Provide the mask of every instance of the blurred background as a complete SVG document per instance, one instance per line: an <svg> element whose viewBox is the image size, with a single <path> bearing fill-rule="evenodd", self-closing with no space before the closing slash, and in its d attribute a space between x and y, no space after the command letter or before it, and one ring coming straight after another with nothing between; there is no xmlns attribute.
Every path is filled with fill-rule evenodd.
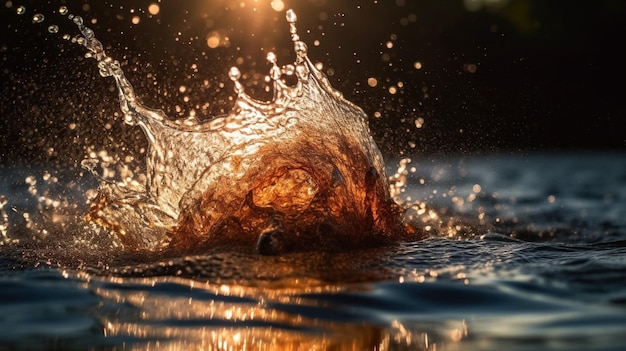
<svg viewBox="0 0 626 351"><path fill-rule="evenodd" d="M295 60L283 11L291 7L297 12L299 34L309 46L309 58L321 65L335 87L369 114L372 132L386 158L407 155L471 154L486 152L526 152L572 150L626 149L623 102L625 69L626 1L606 0L564 2L537 0L375 0L359 1L303 0L129 1L10 1L0 6L0 164L56 162L65 167L76 167L87 153L103 148L120 155L132 155L146 146L139 129L122 124L113 81L99 77L95 61L84 57L85 49L66 39L79 33L76 28L58 9L64 4L72 14L83 16L110 55L119 60L145 106L163 109L173 119L192 114L203 120L231 110L234 93L226 72L236 64L244 74L242 80L249 94L265 101L270 98L264 78L270 67L265 60L267 51L275 51L282 65Z"/></svg>

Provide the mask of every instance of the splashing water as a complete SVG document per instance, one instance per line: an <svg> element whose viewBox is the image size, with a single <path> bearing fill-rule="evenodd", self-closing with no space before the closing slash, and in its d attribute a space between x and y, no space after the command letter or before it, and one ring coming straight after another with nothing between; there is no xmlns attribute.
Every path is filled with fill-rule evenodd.
<svg viewBox="0 0 626 351"><path fill-rule="evenodd" d="M623 206L626 197L624 155L579 154L514 157L510 154L436 159L420 153L398 160L398 171L386 179L362 111L343 99L308 61L306 46L297 43L295 63L281 67L274 53L267 53L269 74L266 81L272 83L274 98L262 103L251 98L243 69L232 68L228 73L237 96L233 112L202 123L194 119L171 120L175 113L155 111L142 105L120 67L78 17L70 17L83 30L76 51L88 48L89 66L99 64L105 78L96 83L118 83L125 122L146 141L115 134L111 144L87 139L85 166L98 174L97 180L63 162L51 163L61 170L11 165L0 170L0 237L2 274L0 313L4 314L0 343L14 349L57 348L212 349L316 349L418 349L615 350L623 346L625 261ZM410 223L433 235L426 240L351 252L305 252L271 257L241 251L268 253L302 250L337 250L392 241L405 234L404 223ZM77 138L110 128L107 106L97 118L71 124ZM78 84L85 84L84 71L44 84L49 75L26 75L55 90L77 76ZM294 46L302 34L294 12L286 12ZM92 112L105 97L85 88L92 100L78 99ZM58 32L47 17L35 26L45 34ZM36 90L25 103L57 99ZM43 115L52 123L75 121L47 111ZM82 118L78 106L59 100L76 119ZM91 222L83 221L85 198L94 199L89 215ZM51 145L67 154L68 138ZM477 236L458 241L467 226ZM94 15L90 22L106 29L106 22ZM148 162L148 173L133 163L138 159ZM116 232L129 250L118 250ZM189 79L182 70L162 72ZM30 26L34 11L19 20ZM10 111L9 118L30 117ZM343 231L349 219L355 231ZM149 141L150 150L137 151ZM67 71L55 65L52 73ZM69 16L63 6L57 13ZM428 206L410 199L424 199ZM122 157L128 151L135 159ZM488 231L480 227L494 223Z"/></svg>
<svg viewBox="0 0 626 351"><path fill-rule="evenodd" d="M279 67L274 53L267 53L273 85L273 99L268 102L257 101L246 94L240 80L241 74L237 66L228 71L237 95L234 109L228 114L202 123L193 117L181 120L171 120L160 110L149 109L140 103L118 62L107 55L101 43L79 16L68 15L83 35L75 40L89 50L88 56L97 60L100 74L104 77L113 77L119 90L120 106L127 124L140 126L148 139L147 180L144 187L137 182L117 184L102 180L98 197L88 215L88 219L113 230L128 248L142 250L182 250L227 247L268 254L315 249L332 251L385 244L407 235L405 225L401 222L400 207L392 199L382 157L370 134L365 112L342 97L308 58L306 44L301 41L297 32L295 11L287 10L286 15L296 56L295 64ZM296 85L288 85L282 78L295 75Z"/></svg>

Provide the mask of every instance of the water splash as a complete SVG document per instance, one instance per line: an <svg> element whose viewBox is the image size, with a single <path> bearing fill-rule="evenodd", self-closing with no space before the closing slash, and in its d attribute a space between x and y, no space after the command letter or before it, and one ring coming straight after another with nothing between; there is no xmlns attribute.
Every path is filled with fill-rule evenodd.
<svg viewBox="0 0 626 351"><path fill-rule="evenodd" d="M295 11L287 10L286 17L296 56L294 64L279 66L274 53L267 53L273 90L272 101L259 101L247 95L240 81L241 74L237 66L228 71L237 97L231 113L201 122L194 117L178 120L169 119L163 112L141 105L118 62L106 54L102 44L79 16L68 15L83 34L74 40L88 49L88 56L97 60L100 76L114 78L119 92L120 106L127 124L139 126L149 140L146 185L102 181L99 194L87 218L116 232L124 244L134 249L151 250L232 247L269 254L310 249L337 250L384 244L404 236L406 232L399 215L401 209L392 200L381 154L370 134L366 115L361 109L343 98L342 94L333 88L324 74L315 67L308 58L307 46L298 36ZM292 85L285 83L288 76L295 76L296 82Z"/></svg>

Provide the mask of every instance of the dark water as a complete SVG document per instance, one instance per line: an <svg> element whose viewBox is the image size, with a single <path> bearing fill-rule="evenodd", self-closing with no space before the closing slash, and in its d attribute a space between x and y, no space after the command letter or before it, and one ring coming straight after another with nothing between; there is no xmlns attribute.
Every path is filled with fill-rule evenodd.
<svg viewBox="0 0 626 351"><path fill-rule="evenodd" d="M111 238L81 223L81 201L75 209L47 211L35 197L45 194L54 199L55 191L80 200L82 188L90 186L89 180L79 182L59 175L56 183L44 186L40 179L35 196L24 181L26 174L41 174L25 168L3 168L0 192L8 201L4 208L8 223L0 258L0 349L86 349L351 350L623 350L626 340L626 154L597 152L517 155L500 154L443 158L414 157L407 192L413 199L425 200L443 224L427 240L384 248L340 254L304 253L273 257L216 252L185 257L137 257L110 247ZM24 213L42 213L31 222L48 223L50 230L45 237L26 227ZM50 220L53 215L62 216L60 221Z"/></svg>

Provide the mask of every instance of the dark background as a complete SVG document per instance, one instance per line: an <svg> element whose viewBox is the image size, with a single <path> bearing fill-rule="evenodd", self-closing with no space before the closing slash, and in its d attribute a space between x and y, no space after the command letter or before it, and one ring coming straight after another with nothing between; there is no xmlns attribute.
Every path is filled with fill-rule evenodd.
<svg viewBox="0 0 626 351"><path fill-rule="evenodd" d="M372 132L384 155L498 152L528 152L561 150L620 149L626 148L626 128L622 127L626 57L623 52L626 35L626 2L617 0L589 1L558 1L530 0L490 1L383 0L375 1L283 1L297 12L299 33L309 45L309 57L324 64L333 85L370 115ZM159 14L151 17L146 10L151 1L15 1L0 6L0 163L52 160L75 167L89 150L105 149L129 155L146 144L138 129L122 124L112 81L98 76L95 61L83 57L86 50L62 38L62 34L78 34L71 22L56 12L62 3L89 22L110 55L119 60L145 105L164 109L171 118L183 117L194 108L202 119L230 110L234 93L226 72L234 64L244 71L243 81L250 95L267 100L262 79L269 69L264 56L270 50L277 52L281 65L294 61L284 12L272 11L269 1L162 1ZM206 36L214 30L229 38L222 46L211 50L206 44ZM47 16L43 23L31 23L35 12ZM48 25L60 25L59 34L48 33ZM17 6L25 5L27 14L16 15ZM366 84L369 77L378 79L375 88ZM131 24L133 15L141 18L139 24ZM395 95L388 92L391 86L398 87ZM416 119L423 119L423 126L416 127Z"/></svg>

